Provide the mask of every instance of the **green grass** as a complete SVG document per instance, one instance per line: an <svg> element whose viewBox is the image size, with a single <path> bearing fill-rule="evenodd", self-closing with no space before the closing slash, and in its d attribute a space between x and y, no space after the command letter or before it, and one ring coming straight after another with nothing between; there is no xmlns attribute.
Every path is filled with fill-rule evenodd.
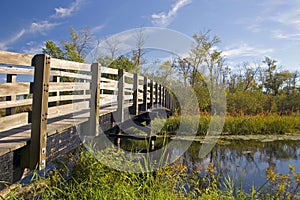
<svg viewBox="0 0 300 200"><path fill-rule="evenodd" d="M262 116L259 115L255 116L240 116L236 117L232 116L226 116L222 134L239 135L260 135L279 134L296 133L300 133L300 116L280 116L276 115ZM180 126L189 127L193 127L196 122L200 123L198 125L197 136L206 135L209 126L210 120L210 116L183 116L181 122L181 117L177 116L173 116L168 118L160 132L161 134L169 133L167 134L175 135L177 132ZM157 122L153 122L154 126L155 126L161 122ZM161 127L161 124L158 126Z"/></svg>
<svg viewBox="0 0 300 200"><path fill-rule="evenodd" d="M199 177L199 172L187 173L187 167L180 163L167 166L150 173L144 173L122 172L109 168L103 164L90 153L86 151L80 151L76 159L72 161L74 166L71 171L71 178L64 178L66 168L52 171L50 177L46 178L37 177L32 184L13 190L5 199L105 199L151 199L155 200L198 199L277 199L272 197L291 199L299 199L300 173L296 174L294 167L290 166L290 173L286 175L276 174L272 169L268 169L266 176L268 181L265 187L268 193L262 193L260 189L253 187L252 191L248 194L243 191L242 184L237 187L230 177L228 177L220 181L219 177L213 164L211 163L206 170L206 175ZM107 150L111 152L108 156L120 156L120 152L109 149ZM225 186L223 190L218 189L221 185ZM114 159L115 162L120 162L120 159ZM292 182L297 183L292 186Z"/></svg>

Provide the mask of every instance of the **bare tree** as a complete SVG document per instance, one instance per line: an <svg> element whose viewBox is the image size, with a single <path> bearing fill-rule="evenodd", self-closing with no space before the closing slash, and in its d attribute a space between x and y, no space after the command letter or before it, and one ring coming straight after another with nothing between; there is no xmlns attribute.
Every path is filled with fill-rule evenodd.
<svg viewBox="0 0 300 200"><path fill-rule="evenodd" d="M145 29L141 28L136 32L135 38L136 44L135 50L133 50L133 57L132 59L135 64L135 65L139 66L145 63L145 61L143 57L145 53L144 48L145 43L144 30Z"/></svg>

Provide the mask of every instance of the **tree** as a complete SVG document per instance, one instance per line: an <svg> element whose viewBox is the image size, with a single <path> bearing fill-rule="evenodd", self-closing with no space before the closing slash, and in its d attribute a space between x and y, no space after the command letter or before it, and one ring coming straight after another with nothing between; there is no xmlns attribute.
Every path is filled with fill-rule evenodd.
<svg viewBox="0 0 300 200"><path fill-rule="evenodd" d="M143 57L145 53L144 49L143 48L145 44L145 40L143 31L145 31L142 28L137 31L135 39L136 43L136 49L132 51L133 55L132 60L135 65L139 66L143 64L144 64L145 61Z"/></svg>
<svg viewBox="0 0 300 200"><path fill-rule="evenodd" d="M78 31L77 31L72 27L70 27L70 41L65 41L64 39L61 43L63 47L64 48L62 48L55 44L55 42L51 41L47 41L45 44L45 48L43 48L43 53L49 54L51 57L61 59L69 60L78 62L82 62L86 61L84 59L88 50L89 50L92 40L92 35L91 31L87 28L82 29Z"/></svg>
<svg viewBox="0 0 300 200"><path fill-rule="evenodd" d="M209 82L213 87L213 83L218 83L214 81L218 81L223 64L223 57L221 56L221 52L217 49L216 45L221 42L220 38L216 36L211 37L209 34L210 30L200 34L195 33L193 36L194 40L194 47L191 49L189 57L186 60L192 65L191 84L193 85L197 83L197 81L203 81L203 76L208 69L209 74L208 75Z"/></svg>
<svg viewBox="0 0 300 200"><path fill-rule="evenodd" d="M65 59L65 51L64 53L62 49L61 51L61 48L56 45L53 41L46 41L45 46L44 50L43 48L43 53L47 54L52 57L55 58L61 59Z"/></svg>
<svg viewBox="0 0 300 200"><path fill-rule="evenodd" d="M112 62L110 64L108 67L118 69L123 69L128 72L133 73L137 73L138 71L138 67L128 58L124 56L121 56L119 57Z"/></svg>
<svg viewBox="0 0 300 200"><path fill-rule="evenodd" d="M268 57L265 57L265 60L262 62L267 64L267 68L265 71L265 77L263 77L265 89L267 94L271 94L275 96L278 95L280 87L282 86L285 81L286 81L293 76L292 75L290 72L286 71L280 71L282 72L277 71L277 67L276 63L277 61Z"/></svg>

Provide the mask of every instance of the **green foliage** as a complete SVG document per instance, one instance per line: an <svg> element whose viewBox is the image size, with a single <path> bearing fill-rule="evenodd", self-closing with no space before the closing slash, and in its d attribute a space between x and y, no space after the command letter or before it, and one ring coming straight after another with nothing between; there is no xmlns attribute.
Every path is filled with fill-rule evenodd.
<svg viewBox="0 0 300 200"><path fill-rule="evenodd" d="M253 186L250 193L244 192L242 184L236 185L232 178L228 177L221 179L213 163L210 163L206 169L201 170L204 174L199 177L200 171L189 173L187 167L180 163L175 163L160 169L152 173L143 173L121 172L111 169L103 164L93 155L87 151L81 150L74 160L73 156L68 159L72 159L72 169L68 172L71 178L66 178L67 168L51 171L49 178L43 178L36 175L33 183L14 189L5 199L108 199L151 199L166 200L180 199L184 200L193 199L257 199L299 199L300 173L295 173L295 167L291 166L289 174L276 174L272 168L268 168L266 172L267 182L258 188ZM111 157L114 162L122 163L122 153L110 147L106 152L105 156ZM222 191L219 186L223 186Z"/></svg>
<svg viewBox="0 0 300 200"><path fill-rule="evenodd" d="M128 72L133 73L137 73L139 68L138 69L138 65L135 64L128 58L124 56L120 56L120 57L111 62L108 66L108 67L118 69L123 69Z"/></svg>
<svg viewBox="0 0 300 200"><path fill-rule="evenodd" d="M43 49L43 53L47 54L54 58L69 60L82 63L84 62L85 54L88 49L92 39L92 34L89 29L82 29L78 31L77 31L72 27L70 27L70 41L62 41L62 44L63 48L59 47L55 42L51 41L50 40L45 43L45 48Z"/></svg>
<svg viewBox="0 0 300 200"><path fill-rule="evenodd" d="M283 116L273 115L265 116L257 115L255 116L240 116L236 117L232 116L227 116L225 119L225 123L223 129L223 134L240 135L258 135L279 134L296 133L300 132L300 116ZM198 126L197 135L206 135L210 124L210 116L206 115L199 116L183 116L182 119L178 116L173 116L167 119L162 129L161 130L160 134L164 134L175 135L178 131L180 127L189 127L190 132L185 134L188 135L194 132L193 127L196 127L195 122L199 122ZM162 124L159 125L162 127Z"/></svg>

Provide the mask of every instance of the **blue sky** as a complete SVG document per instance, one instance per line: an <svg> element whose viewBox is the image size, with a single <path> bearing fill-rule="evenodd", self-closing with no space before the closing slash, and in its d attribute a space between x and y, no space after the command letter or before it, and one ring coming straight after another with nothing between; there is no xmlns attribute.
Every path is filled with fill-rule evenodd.
<svg viewBox="0 0 300 200"><path fill-rule="evenodd" d="M0 49L10 51L25 53L40 53L45 41L50 40L58 42L69 37L69 27L73 26L76 30L87 27L92 30L96 41L130 29L144 27L158 27L167 28L191 36L195 33L210 29L212 35L215 34L223 40L219 46L226 58L226 63L233 66L243 61L254 62L259 62L266 56L276 59L284 69L300 70L300 1L296 0L287 1L283 0L160 0L66 0L37 1L31 0L22 1L11 0L1 2L0 24L2 28L0 34Z"/></svg>

